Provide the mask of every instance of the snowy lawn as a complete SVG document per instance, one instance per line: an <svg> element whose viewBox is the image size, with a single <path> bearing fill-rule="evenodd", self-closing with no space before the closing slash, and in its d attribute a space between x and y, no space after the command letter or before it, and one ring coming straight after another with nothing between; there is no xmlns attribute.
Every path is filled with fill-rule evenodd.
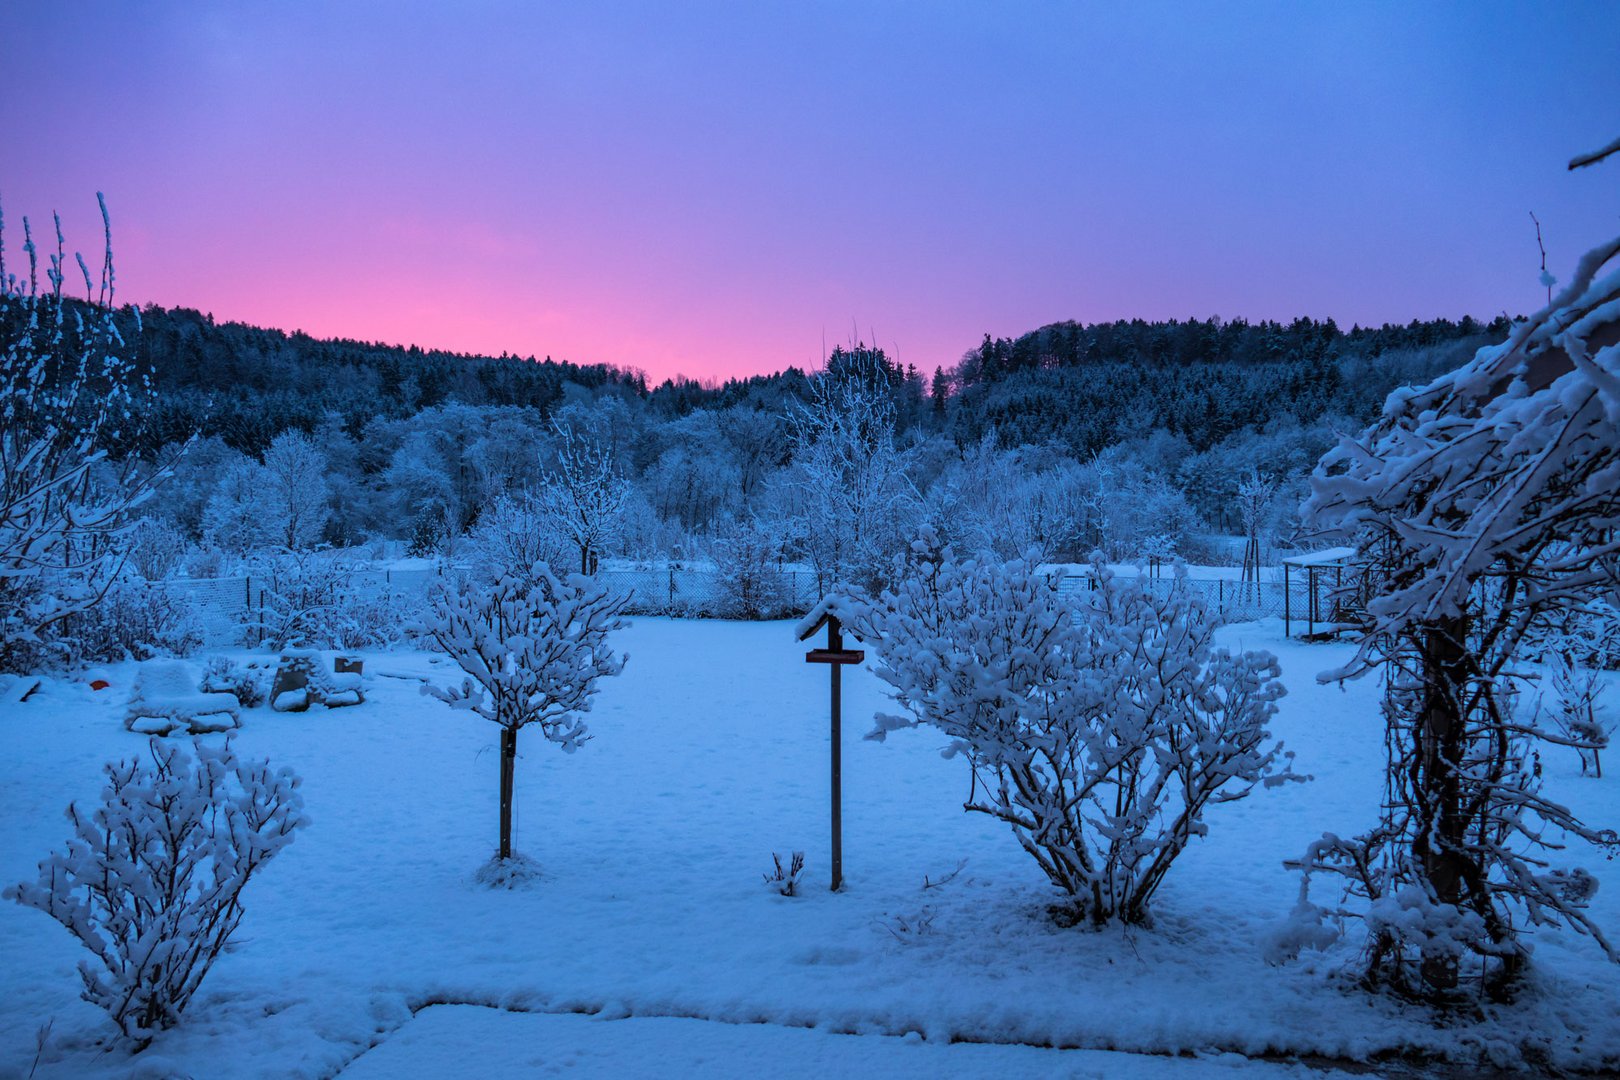
<svg viewBox="0 0 1620 1080"><path fill-rule="evenodd" d="M1212 810L1210 836L1182 856L1157 897L1152 931L1060 929L1044 916L1056 896L1004 827L960 809L969 787L965 763L939 757L940 737L926 729L861 741L882 694L870 673L846 672L845 894L828 894L826 667L807 664L787 625L639 619L616 639L631 656L624 676L608 681L589 720L594 739L572 757L525 731L517 771L517 847L543 865L543 878L520 892L485 891L470 880L496 844L497 729L382 673L455 677L449 662L421 653L369 656L366 705L297 715L245 709L238 749L299 770L312 825L248 887L237 948L218 962L184 1021L136 1058L103 1049L115 1030L100 1011L77 1000L79 945L41 912L0 904L0 1076L28 1074L40 1024L53 1023L38 1075L334 1076L442 1075L451 1064L497 1077L539 1068L615 1074L850 1072L859 1067L885 1074L1228 1075L1234 1054L1369 1059L1394 1052L1600 1070L1620 1066L1620 974L1590 942L1565 932L1537 934L1534 986L1517 1005L1437 1028L1427 1014L1342 989L1331 974L1348 952L1272 969L1261 961L1261 939L1294 903L1298 878L1281 867L1321 831L1357 832L1373 821L1380 793L1381 725L1373 682L1319 688L1313 675L1344 660L1348 648L1286 643L1273 623L1227 627L1221 641L1276 650L1290 691L1275 727L1315 779ZM101 762L145 749L121 724L135 665L120 666L108 691L51 679L26 702L1 704L0 882L32 878L36 861L67 838L66 803L96 797ZM1620 822L1620 778L1579 780L1573 751L1546 759L1551 789L1599 825ZM784 899L761 884L773 852L807 852L803 896ZM1606 884L1594 904L1596 920L1620 935L1620 869L1575 852ZM1177 1060L1055 1052L954 1040L1194 1056ZM937 889L921 887L965 860L963 872Z"/></svg>

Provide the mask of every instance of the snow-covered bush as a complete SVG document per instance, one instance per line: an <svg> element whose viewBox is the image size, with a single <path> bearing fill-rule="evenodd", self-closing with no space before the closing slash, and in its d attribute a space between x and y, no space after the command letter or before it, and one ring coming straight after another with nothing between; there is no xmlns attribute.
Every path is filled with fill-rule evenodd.
<svg viewBox="0 0 1620 1080"><path fill-rule="evenodd" d="M805 859L803 851L796 851L791 854L789 863L785 867L779 854L773 852L773 871L763 875L765 884L782 896L791 897L796 895L797 885L805 866Z"/></svg>
<svg viewBox="0 0 1620 1080"><path fill-rule="evenodd" d="M351 649L383 647L397 643L403 634L404 600L378 585L361 581L359 564L347 554L333 551L283 551L257 558L250 568L254 591L253 606L242 609L242 633L245 643L262 645L277 651L290 647Z"/></svg>
<svg viewBox="0 0 1620 1080"><path fill-rule="evenodd" d="M726 614L747 619L776 618L789 614L792 600L786 576L781 568L782 546L779 538L756 520L735 524L713 545L713 555Z"/></svg>
<svg viewBox="0 0 1620 1080"><path fill-rule="evenodd" d="M468 674L461 687L442 688L425 682L422 692L497 724L501 728L499 845L493 863L497 870L514 859L510 831L517 732L526 725L538 725L543 736L570 754L589 737L579 714L589 711L601 678L620 674L628 657L614 653L607 635L624 625L620 615L628 600L579 574L560 581L542 564L525 574L507 573L491 586L465 580L436 590L421 630Z"/></svg>
<svg viewBox="0 0 1620 1080"><path fill-rule="evenodd" d="M153 517L142 517L135 522L121 538L121 547L125 567L148 582L160 582L172 577L191 547L189 540L182 531L168 521Z"/></svg>
<svg viewBox="0 0 1620 1080"><path fill-rule="evenodd" d="M125 576L108 583L98 603L68 615L49 629L50 643L56 660L72 665L86 663L189 655L202 645L203 635L193 606L170 593L162 584Z"/></svg>
<svg viewBox="0 0 1620 1080"><path fill-rule="evenodd" d="M1204 835L1207 808L1300 778L1265 728L1283 691L1275 658L1264 652L1233 653L1212 645L1215 623L1199 595L1178 585L1161 594L1139 579L1120 580L1099 564L1095 591L1065 596L1031 558L1002 563L961 561L926 530L898 575L898 584L857 617L857 632L878 654L877 670L905 715L879 717L873 739L899 728L928 724L952 738L947 754L964 753L972 766L977 793L965 807L1005 822L1052 882L1072 900L1074 916L1094 924L1150 922L1149 903L1173 862L1195 836Z"/></svg>
<svg viewBox="0 0 1620 1080"><path fill-rule="evenodd" d="M567 565L578 557L569 539L559 533L548 510L534 496L522 494L517 496L502 495L482 511L468 538L472 565L481 577L494 581L509 573L524 574L537 563L552 565Z"/></svg>
<svg viewBox="0 0 1620 1080"><path fill-rule="evenodd" d="M70 931L94 956L80 964L85 999L105 1009L126 1037L144 1045L160 1030L174 1026L243 916L240 894L252 876L287 844L306 822L298 776L264 761L241 761L228 740L222 747L195 743L193 752L152 739L149 762L134 760L108 764L100 805L87 813L74 804L67 811L75 832L65 849L40 862L38 879L8 888L4 897L48 913Z"/></svg>
<svg viewBox="0 0 1620 1080"><path fill-rule="evenodd" d="M1550 711L1553 724L1563 739L1576 749L1580 760L1582 776L1590 772L1601 778L1601 751L1609 745L1610 725L1605 722L1601 700L1605 688L1599 673L1582 667L1566 656L1555 656L1551 667L1549 680L1555 703Z"/></svg>
<svg viewBox="0 0 1620 1080"><path fill-rule="evenodd" d="M264 703L267 691L266 681L264 673L241 665L225 656L214 656L208 659L198 690L205 693L229 693L236 697L243 708L254 708Z"/></svg>

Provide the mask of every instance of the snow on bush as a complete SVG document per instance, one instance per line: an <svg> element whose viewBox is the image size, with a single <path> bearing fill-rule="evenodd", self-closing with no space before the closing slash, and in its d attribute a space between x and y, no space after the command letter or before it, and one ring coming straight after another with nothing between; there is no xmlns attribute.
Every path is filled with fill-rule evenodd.
<svg viewBox="0 0 1620 1080"><path fill-rule="evenodd" d="M1299 780L1279 742L1272 745L1266 727L1283 692L1276 659L1266 652L1233 653L1212 645L1215 623L1197 594L1178 586L1158 595L1139 579L1120 580L1099 564L1095 592L1065 596L1030 558L1001 563L961 561L926 530L894 587L857 618L857 633L878 652L877 674L891 686L904 716L881 716L871 737L881 739L891 730L927 723L954 740L947 752L967 755L977 786L965 808L1003 820L1052 882L1072 899L1076 920L1148 924L1150 902L1178 854L1205 829L1208 807L1246 797L1254 788Z"/></svg>
<svg viewBox="0 0 1620 1080"><path fill-rule="evenodd" d="M385 647L397 644L402 637L403 599L359 580L362 565L352 555L330 550L308 551L284 550L277 554L265 554L251 565L251 576L255 588L254 605L241 611L243 641L281 651L288 647L351 649Z"/></svg>
<svg viewBox="0 0 1620 1080"><path fill-rule="evenodd" d="M67 615L54 626L50 647L57 659L70 665L102 661L140 660L163 656L188 656L203 644L203 632L194 606L170 593L162 583L123 576L105 585L99 603Z"/></svg>
<svg viewBox="0 0 1620 1080"><path fill-rule="evenodd" d="M498 869L512 862L511 817L517 733L523 726L538 725L543 736L570 754L589 737L579 714L589 711L601 678L620 674L628 657L614 653L607 635L625 624L619 616L629 599L577 574L562 582L540 563L525 574L507 573L491 586L467 580L436 591L421 630L468 674L461 686L442 688L426 682L422 692L501 726L500 785L500 839L493 866Z"/></svg>
<svg viewBox="0 0 1620 1080"><path fill-rule="evenodd" d="M789 862L785 867L779 853L773 852L773 871L762 875L766 885L782 896L791 897L796 896L797 886L805 867L805 859L803 851L796 851L791 854Z"/></svg>
<svg viewBox="0 0 1620 1080"><path fill-rule="evenodd" d="M713 555L726 613L734 617L749 619L777 618L792 614L793 601L787 578L782 568L783 545L781 539L758 520L734 523L713 545Z"/></svg>
<svg viewBox="0 0 1620 1080"><path fill-rule="evenodd" d="M108 764L100 805L87 814L75 803L67 811L75 832L65 849L40 862L38 879L8 888L3 896L53 916L93 954L79 965L86 1000L105 1009L125 1036L141 1045L177 1022L244 915L240 895L250 878L293 839L295 831L306 824L298 777L287 769L272 769L268 762L239 760L229 741L218 747L194 742L194 752L152 739L149 762L134 760Z"/></svg>
<svg viewBox="0 0 1620 1080"><path fill-rule="evenodd" d="M1576 749L1580 762L1582 776L1590 772L1601 778L1601 751L1609 744L1610 728L1603 715L1604 709L1601 701L1605 687L1598 673L1582 667L1565 655L1554 656L1550 672L1550 685L1556 702L1550 711L1552 721L1561 738Z"/></svg>
<svg viewBox="0 0 1620 1080"><path fill-rule="evenodd" d="M242 708L254 708L264 704L267 691L265 673L241 665L225 656L212 656L207 662L198 689L205 693L228 693L235 697Z"/></svg>

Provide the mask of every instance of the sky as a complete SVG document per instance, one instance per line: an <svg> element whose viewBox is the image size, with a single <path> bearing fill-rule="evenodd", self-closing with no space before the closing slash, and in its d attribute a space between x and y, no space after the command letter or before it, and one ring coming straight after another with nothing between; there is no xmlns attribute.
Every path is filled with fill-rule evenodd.
<svg viewBox="0 0 1620 1080"><path fill-rule="evenodd" d="M1009 337L1058 320L1333 317L1342 325L1529 311L1545 300L1531 211L1541 219L1551 272L1565 278L1581 252L1620 231L1620 165L1567 172L1567 159L1620 135L1620 3L1365 3L512 3L108 4L9 0L0 39L0 195L14 257L23 214L40 223L59 210L70 247L99 251L96 191L107 193L123 301L195 308L225 319L311 333L495 354L509 352L713 379L815 365L831 346L858 337L925 371L954 363L986 334Z"/></svg>

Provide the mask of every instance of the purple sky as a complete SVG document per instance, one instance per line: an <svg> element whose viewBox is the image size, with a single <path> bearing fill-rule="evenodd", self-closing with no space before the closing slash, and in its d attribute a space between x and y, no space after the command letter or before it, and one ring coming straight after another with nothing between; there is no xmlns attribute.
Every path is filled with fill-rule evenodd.
<svg viewBox="0 0 1620 1080"><path fill-rule="evenodd" d="M1620 134L1620 7L1606 3L1510 4L687 4L89 4L15 0L0 36L7 105L0 131L0 189L16 253L19 217L62 211L71 246L96 248L95 191L112 205L122 300L197 307L221 318L340 336L641 367L652 376L723 377L809 364L854 331L926 370L955 361L985 333L1013 335L1059 319L1331 316L1345 324L1528 311L1542 299L1530 209L1543 220L1552 272L1564 277L1580 252L1620 230L1620 176L1612 165L1569 175L1565 161Z"/></svg>

